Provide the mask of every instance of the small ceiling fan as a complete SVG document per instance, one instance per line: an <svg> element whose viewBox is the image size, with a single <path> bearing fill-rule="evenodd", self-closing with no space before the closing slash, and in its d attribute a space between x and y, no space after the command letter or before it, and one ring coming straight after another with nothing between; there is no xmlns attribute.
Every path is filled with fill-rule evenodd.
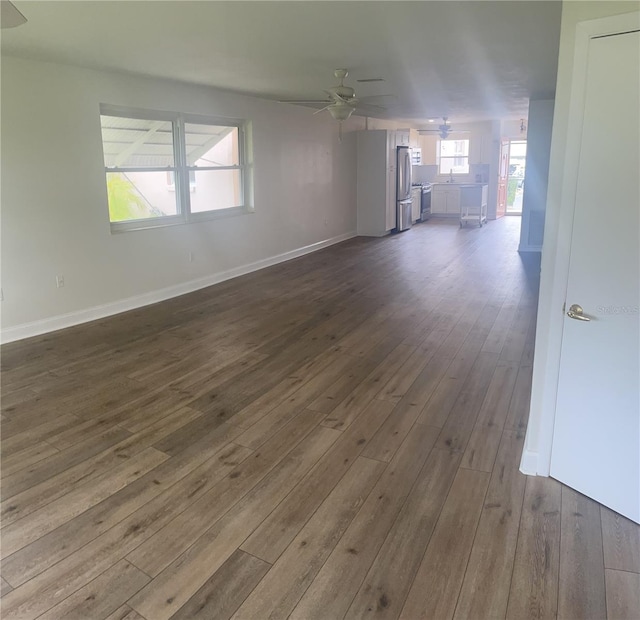
<svg viewBox="0 0 640 620"><path fill-rule="evenodd" d="M444 140L448 138L449 134L454 131L451 126L448 120L448 117L443 117L443 123L439 125L437 129L422 129L418 130L418 133L423 134L434 133L439 134L440 138ZM455 130L455 133L471 133L467 130Z"/></svg>
<svg viewBox="0 0 640 620"><path fill-rule="evenodd" d="M13 28L21 25L27 22L27 20L24 16L15 6L15 5L8 0L0 0L0 26L2 29Z"/></svg>
<svg viewBox="0 0 640 620"><path fill-rule="evenodd" d="M368 103L361 99L356 98L355 91L353 88L345 85L344 81L348 74L348 69L336 69L334 72L335 79L339 80L339 84L323 91L328 97L324 99L298 100L280 100L281 103L308 104L326 104L320 109L314 113L315 115L327 109L335 120L341 122L348 119L357 107L366 107L382 111L386 108ZM385 81L381 78L366 80L357 80L363 82L374 82ZM393 95L380 95L376 97L391 96Z"/></svg>

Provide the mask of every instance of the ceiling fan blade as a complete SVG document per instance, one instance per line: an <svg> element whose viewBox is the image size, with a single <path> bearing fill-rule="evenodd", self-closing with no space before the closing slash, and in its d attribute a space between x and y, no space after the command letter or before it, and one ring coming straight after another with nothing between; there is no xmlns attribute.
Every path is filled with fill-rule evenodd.
<svg viewBox="0 0 640 620"><path fill-rule="evenodd" d="M388 110L385 107L373 104L367 103L366 102L358 105L358 109L362 111L367 109L379 112Z"/></svg>
<svg viewBox="0 0 640 620"><path fill-rule="evenodd" d="M293 104L300 103L330 103L334 102L326 99L321 100L317 99L315 100L278 100L279 103L295 103Z"/></svg>
<svg viewBox="0 0 640 620"><path fill-rule="evenodd" d="M332 105L334 105L334 101L330 103L321 109L319 109L312 114L314 115L318 114L321 112L327 109Z"/></svg>
<svg viewBox="0 0 640 620"><path fill-rule="evenodd" d="M13 28L21 25L27 22L27 20L21 12L8 0L1 0L0 5L0 25L2 29Z"/></svg>
<svg viewBox="0 0 640 620"><path fill-rule="evenodd" d="M387 98L397 99L397 95L393 94L382 94L378 95L371 95L358 98L362 101L365 101L382 98Z"/></svg>

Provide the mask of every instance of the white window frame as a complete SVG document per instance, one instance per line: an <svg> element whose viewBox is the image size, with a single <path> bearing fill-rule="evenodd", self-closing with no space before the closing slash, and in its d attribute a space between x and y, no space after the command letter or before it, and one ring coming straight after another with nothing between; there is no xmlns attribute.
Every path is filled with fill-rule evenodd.
<svg viewBox="0 0 640 620"><path fill-rule="evenodd" d="M171 170L167 170L167 190L171 192L175 192L175 173ZM194 193L196 189L195 170L190 169L188 173L194 172L193 178L189 173L189 179L190 193Z"/></svg>
<svg viewBox="0 0 640 620"><path fill-rule="evenodd" d="M462 176L470 174L470 157L471 141L467 138L447 138L445 139L441 139L437 141L437 153L438 175L448 175L452 173L448 172L444 172L442 168L442 160L467 159L467 172L453 172L453 176ZM442 142L457 142L459 141L466 141L468 144L468 155L442 156Z"/></svg>
<svg viewBox="0 0 640 620"><path fill-rule="evenodd" d="M175 181L173 188L176 193L176 206L178 213L174 215L114 222L110 221L111 233L146 229L185 224L250 213L255 210L248 204L247 197L251 196L250 178L247 169L247 134L248 122L244 120L123 107L100 103L100 115L114 116L147 120L159 120L172 122L174 165L165 167L105 167L105 189L106 187L106 173L119 173L158 171L173 172ZM185 129L186 123L234 127L238 128L238 164L227 166L188 166L186 154ZM241 204L228 208L192 213L190 209L190 194L193 190L189 177L190 171L215 170L240 170L240 182Z"/></svg>

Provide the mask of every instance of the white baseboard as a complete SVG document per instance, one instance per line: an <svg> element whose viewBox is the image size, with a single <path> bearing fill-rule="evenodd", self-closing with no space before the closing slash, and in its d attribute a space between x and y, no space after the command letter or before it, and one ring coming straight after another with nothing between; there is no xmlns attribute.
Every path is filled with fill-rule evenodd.
<svg viewBox="0 0 640 620"><path fill-rule="evenodd" d="M43 334L114 315L192 292L243 275L302 256L357 236L355 232L349 232L309 245L235 268L139 295L69 313L18 325L0 330L0 339L3 344Z"/></svg>
<svg viewBox="0 0 640 620"><path fill-rule="evenodd" d="M518 252L536 252L540 253L542 250L542 246L538 245L535 246L531 245L526 245L520 244L518 248Z"/></svg>
<svg viewBox="0 0 640 620"><path fill-rule="evenodd" d="M523 452L519 469L521 473L534 476L538 475L538 453L530 451L525 449Z"/></svg>

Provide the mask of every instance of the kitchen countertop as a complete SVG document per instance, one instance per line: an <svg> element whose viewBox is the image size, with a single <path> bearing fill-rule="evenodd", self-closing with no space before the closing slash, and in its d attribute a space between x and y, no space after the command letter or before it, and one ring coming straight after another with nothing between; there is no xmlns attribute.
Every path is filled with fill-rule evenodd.
<svg viewBox="0 0 640 620"><path fill-rule="evenodd" d="M439 183L433 183L433 185L439 185L449 187L477 187L481 186L488 185L488 183L462 183L456 182L452 183L443 182Z"/></svg>

